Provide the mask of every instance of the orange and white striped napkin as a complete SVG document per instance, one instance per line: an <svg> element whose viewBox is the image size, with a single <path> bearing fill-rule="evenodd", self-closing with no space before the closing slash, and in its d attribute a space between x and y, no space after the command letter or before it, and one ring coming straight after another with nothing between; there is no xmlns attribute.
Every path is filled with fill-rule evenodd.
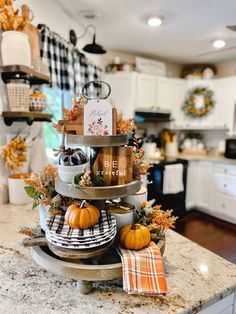
<svg viewBox="0 0 236 314"><path fill-rule="evenodd" d="M167 285L161 254L159 249L154 242L150 242L148 247L139 251L122 249L121 247L117 248L122 261L123 277L123 286L124 290L131 294L158 295L163 295L167 293Z"/></svg>

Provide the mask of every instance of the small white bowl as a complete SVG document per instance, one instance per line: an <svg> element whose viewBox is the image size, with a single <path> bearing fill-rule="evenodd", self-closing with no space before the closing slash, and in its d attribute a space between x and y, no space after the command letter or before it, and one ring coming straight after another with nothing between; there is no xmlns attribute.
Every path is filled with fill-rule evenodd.
<svg viewBox="0 0 236 314"><path fill-rule="evenodd" d="M58 174L60 179L64 182L69 183L73 183L73 180L74 176L84 172L84 171L89 169L89 160L88 162L81 165L71 166L58 165Z"/></svg>

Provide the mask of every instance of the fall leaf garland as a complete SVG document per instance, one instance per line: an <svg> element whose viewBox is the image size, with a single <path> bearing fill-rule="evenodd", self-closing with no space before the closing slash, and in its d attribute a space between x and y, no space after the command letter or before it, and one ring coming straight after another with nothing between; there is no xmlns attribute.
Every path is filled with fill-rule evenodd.
<svg viewBox="0 0 236 314"><path fill-rule="evenodd" d="M26 154L27 148L25 142L25 141L22 137L18 137L16 138L11 140L7 146L3 148L2 152L2 156L5 163L6 168L10 169L15 171L22 167L24 162L27 161Z"/></svg>

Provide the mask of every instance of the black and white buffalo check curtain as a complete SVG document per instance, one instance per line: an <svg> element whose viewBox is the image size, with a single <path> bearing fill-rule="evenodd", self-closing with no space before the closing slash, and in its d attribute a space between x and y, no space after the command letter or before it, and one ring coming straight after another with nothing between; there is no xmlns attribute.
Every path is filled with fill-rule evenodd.
<svg viewBox="0 0 236 314"><path fill-rule="evenodd" d="M84 84L89 81L97 80L101 79L102 70L93 64L89 62L85 55L79 52L73 45L69 43L60 36L54 32L50 31L48 27L44 25L39 25L40 33L40 45L42 62L48 64L49 69L51 76L52 82L52 86L60 88L62 90L66 90L70 91L74 95L79 95ZM91 85L88 93L94 97L99 95L100 87L95 85Z"/></svg>

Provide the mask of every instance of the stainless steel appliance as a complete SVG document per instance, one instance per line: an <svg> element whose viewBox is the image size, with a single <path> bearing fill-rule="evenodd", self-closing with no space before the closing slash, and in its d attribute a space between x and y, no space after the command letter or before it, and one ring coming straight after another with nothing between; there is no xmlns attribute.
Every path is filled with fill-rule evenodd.
<svg viewBox="0 0 236 314"><path fill-rule="evenodd" d="M236 138L229 138L231 139L226 139L225 156L227 158L236 159Z"/></svg>

